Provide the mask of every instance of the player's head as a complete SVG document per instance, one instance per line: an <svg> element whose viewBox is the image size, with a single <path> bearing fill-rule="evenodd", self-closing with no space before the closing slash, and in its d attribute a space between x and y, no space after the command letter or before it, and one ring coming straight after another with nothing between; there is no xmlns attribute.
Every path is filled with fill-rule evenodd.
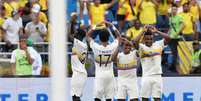
<svg viewBox="0 0 201 101"><path fill-rule="evenodd" d="M188 12L189 10L189 3L185 3L183 6L183 10L184 12Z"/></svg>
<svg viewBox="0 0 201 101"><path fill-rule="evenodd" d="M148 29L145 33L144 36L144 42L146 46L151 47L154 41L154 36L151 30Z"/></svg>
<svg viewBox="0 0 201 101"><path fill-rule="evenodd" d="M21 35L19 38L19 43L20 49L26 49L27 47L27 42L26 44L27 38L27 36L25 35Z"/></svg>
<svg viewBox="0 0 201 101"><path fill-rule="evenodd" d="M108 42L109 38L109 34L110 35L108 30L104 28L105 29L100 30L99 35L101 43L102 42Z"/></svg>
<svg viewBox="0 0 201 101"><path fill-rule="evenodd" d="M93 0L96 7L97 6L101 3L101 0Z"/></svg>
<svg viewBox="0 0 201 101"><path fill-rule="evenodd" d="M171 11L173 15L176 15L178 10L178 6L176 4L172 4Z"/></svg>
<svg viewBox="0 0 201 101"><path fill-rule="evenodd" d="M194 41L193 44L193 48L195 51L199 50L199 44L200 46L199 41Z"/></svg>
<svg viewBox="0 0 201 101"><path fill-rule="evenodd" d="M130 52L131 48L131 44L129 42L125 42L123 43L124 53L127 54Z"/></svg>

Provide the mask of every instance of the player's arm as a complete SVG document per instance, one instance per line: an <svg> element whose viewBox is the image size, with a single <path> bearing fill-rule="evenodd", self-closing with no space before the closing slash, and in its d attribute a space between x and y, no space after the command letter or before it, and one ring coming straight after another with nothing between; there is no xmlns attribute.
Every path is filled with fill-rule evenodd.
<svg viewBox="0 0 201 101"><path fill-rule="evenodd" d="M107 5L106 9L108 9L114 5L118 0L113 0Z"/></svg>
<svg viewBox="0 0 201 101"><path fill-rule="evenodd" d="M117 56L119 52L119 49L117 48L112 56L112 61L117 62Z"/></svg>
<svg viewBox="0 0 201 101"><path fill-rule="evenodd" d="M157 33L165 39L165 45L167 45L170 40L170 39L169 35L165 33L160 31L156 28L152 26L151 29L151 30L153 33Z"/></svg>
<svg viewBox="0 0 201 101"><path fill-rule="evenodd" d="M80 10L80 15L81 23L84 24L83 21L84 23L83 18L84 18L83 15L84 5L84 1L83 0L79 0Z"/></svg>
<svg viewBox="0 0 201 101"><path fill-rule="evenodd" d="M146 25L145 25L142 32L133 40L132 41L134 45L134 46L138 51L139 47L140 40L144 35L144 34L147 30L148 26Z"/></svg>
<svg viewBox="0 0 201 101"><path fill-rule="evenodd" d="M86 34L87 40L89 43L93 40L92 35L96 28L96 26L99 26L103 24L104 22L105 21L101 22L91 28L90 29Z"/></svg>
<svg viewBox="0 0 201 101"><path fill-rule="evenodd" d="M114 32L116 38L119 42L120 44L121 40L121 35L117 28L111 23L106 21L105 22L106 26L109 27L113 27L111 28L115 31Z"/></svg>

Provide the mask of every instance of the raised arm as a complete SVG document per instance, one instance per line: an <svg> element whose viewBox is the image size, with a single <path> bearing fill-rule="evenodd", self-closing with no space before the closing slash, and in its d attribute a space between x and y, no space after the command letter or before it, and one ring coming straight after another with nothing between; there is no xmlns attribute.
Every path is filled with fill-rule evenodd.
<svg viewBox="0 0 201 101"><path fill-rule="evenodd" d="M106 9L108 9L114 5L118 0L112 0L108 5Z"/></svg>
<svg viewBox="0 0 201 101"><path fill-rule="evenodd" d="M114 31L116 38L120 43L121 39L121 35L117 28L110 22L105 21L106 26L108 27L112 27L112 28Z"/></svg>
<svg viewBox="0 0 201 101"><path fill-rule="evenodd" d="M152 26L151 30L153 33L157 33L165 39L165 45L167 45L169 43L170 39L169 35L165 33L160 31L154 27Z"/></svg>

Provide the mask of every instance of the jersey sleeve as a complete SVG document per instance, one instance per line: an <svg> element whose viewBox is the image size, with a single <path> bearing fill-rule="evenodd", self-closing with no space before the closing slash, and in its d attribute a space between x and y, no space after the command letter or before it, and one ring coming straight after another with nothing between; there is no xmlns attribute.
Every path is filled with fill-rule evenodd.
<svg viewBox="0 0 201 101"><path fill-rule="evenodd" d="M164 48L165 44L165 42L163 38L162 40L158 41L157 40L157 44L161 47Z"/></svg>
<svg viewBox="0 0 201 101"><path fill-rule="evenodd" d="M9 19L8 19L3 23L2 27L5 31L8 27L9 25Z"/></svg>

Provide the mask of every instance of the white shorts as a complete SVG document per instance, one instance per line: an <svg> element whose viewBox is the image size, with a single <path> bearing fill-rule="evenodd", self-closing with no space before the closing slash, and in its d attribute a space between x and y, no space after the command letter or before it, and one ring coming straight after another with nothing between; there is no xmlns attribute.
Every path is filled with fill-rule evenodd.
<svg viewBox="0 0 201 101"><path fill-rule="evenodd" d="M161 75L151 75L153 76L146 77L142 77L141 84L141 89L140 96L144 98L148 98L152 96L154 98L161 98L162 90L162 79Z"/></svg>
<svg viewBox="0 0 201 101"><path fill-rule="evenodd" d="M105 76L101 77L95 77L94 86L94 98L98 98L101 99L103 98L108 99L112 99L114 98L115 90L115 80L114 76L109 76L102 74Z"/></svg>
<svg viewBox="0 0 201 101"><path fill-rule="evenodd" d="M135 78L118 78L118 88L117 95L117 99L126 99L127 95L130 99L138 98L138 90L137 81L137 77L133 77Z"/></svg>
<svg viewBox="0 0 201 101"><path fill-rule="evenodd" d="M74 96L75 95L81 97L82 95L82 94L84 87L85 84L87 79L87 74L85 73L77 72L73 72L71 83L71 95Z"/></svg>

